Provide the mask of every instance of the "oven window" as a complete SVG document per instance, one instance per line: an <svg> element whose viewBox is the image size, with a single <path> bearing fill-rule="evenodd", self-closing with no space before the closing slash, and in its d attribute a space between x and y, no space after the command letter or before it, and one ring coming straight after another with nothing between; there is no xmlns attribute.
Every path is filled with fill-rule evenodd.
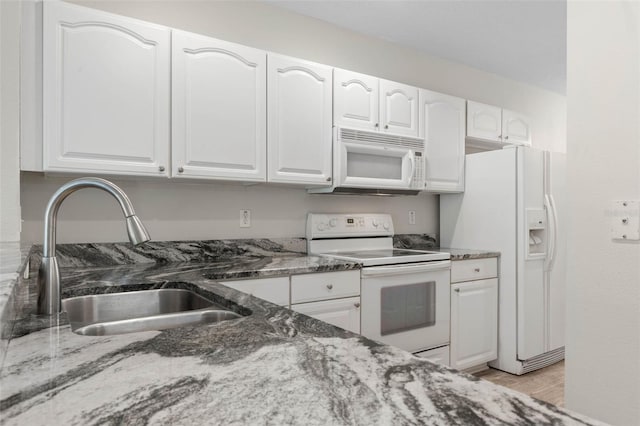
<svg viewBox="0 0 640 426"><path fill-rule="evenodd" d="M347 152L347 175L350 177L375 178L384 179L392 179L397 180L402 179L402 157L398 157L351 152Z"/></svg>
<svg viewBox="0 0 640 426"><path fill-rule="evenodd" d="M430 282L389 287L385 287L381 289L381 336L410 330L432 326L435 324L436 312L436 281L428 281Z"/></svg>

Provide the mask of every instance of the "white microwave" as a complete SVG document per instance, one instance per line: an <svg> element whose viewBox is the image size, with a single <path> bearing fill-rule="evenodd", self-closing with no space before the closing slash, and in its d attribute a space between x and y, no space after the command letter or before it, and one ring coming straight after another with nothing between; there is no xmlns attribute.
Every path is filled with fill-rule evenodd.
<svg viewBox="0 0 640 426"><path fill-rule="evenodd" d="M424 189L424 174L425 164L424 157L425 145L423 139L398 135L339 127L335 129L333 148L333 186L329 188L317 188L310 192L359 193L402 194L415 194Z"/></svg>

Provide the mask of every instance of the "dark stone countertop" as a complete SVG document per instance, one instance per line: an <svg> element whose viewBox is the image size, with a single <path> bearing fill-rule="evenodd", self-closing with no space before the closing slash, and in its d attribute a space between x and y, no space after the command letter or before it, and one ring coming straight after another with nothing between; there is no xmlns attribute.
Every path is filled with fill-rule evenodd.
<svg viewBox="0 0 640 426"><path fill-rule="evenodd" d="M154 288L185 288L193 290L241 314L250 314L239 319L201 326L100 337L80 336L71 332L64 313L52 320L34 315L35 278L21 279L16 295L20 308L11 324L9 346L0 371L0 422L4 424L250 424L433 424L437 425L510 424L534 425L549 424L598 424L590 419L510 390L419 358L399 349L381 344L224 286L204 277L222 273L222 266L209 263L157 263L123 264L108 266L75 266L62 268L64 297L88 294ZM236 268L249 268L250 262Z"/></svg>

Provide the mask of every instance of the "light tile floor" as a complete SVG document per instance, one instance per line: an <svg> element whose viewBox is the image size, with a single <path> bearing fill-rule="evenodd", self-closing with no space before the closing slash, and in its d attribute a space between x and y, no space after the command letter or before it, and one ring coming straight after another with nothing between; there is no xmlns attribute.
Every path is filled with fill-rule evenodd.
<svg viewBox="0 0 640 426"><path fill-rule="evenodd" d="M475 374L478 377L523 393L544 401L560 406L564 406L564 381L565 376L564 361L562 361L539 370L520 376L510 374L499 370L491 369L482 371Z"/></svg>

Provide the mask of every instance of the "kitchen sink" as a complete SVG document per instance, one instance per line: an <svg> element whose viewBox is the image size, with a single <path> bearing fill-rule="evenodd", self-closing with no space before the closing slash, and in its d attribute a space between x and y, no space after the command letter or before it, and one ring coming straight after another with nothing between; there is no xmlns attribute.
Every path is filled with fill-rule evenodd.
<svg viewBox="0 0 640 426"><path fill-rule="evenodd" d="M72 331L81 335L97 336L119 334L143 331L161 330L191 325L215 323L243 317L242 316L191 291L182 289L158 289L152 290L135 291L74 297L62 300L62 310L67 312Z"/></svg>

